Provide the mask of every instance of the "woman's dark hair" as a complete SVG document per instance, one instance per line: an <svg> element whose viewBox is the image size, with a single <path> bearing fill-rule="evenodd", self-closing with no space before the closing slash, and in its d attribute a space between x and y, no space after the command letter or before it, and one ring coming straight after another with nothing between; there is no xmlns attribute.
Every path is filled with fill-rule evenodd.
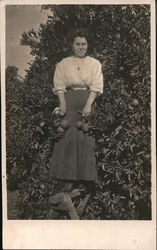
<svg viewBox="0 0 157 250"><path fill-rule="evenodd" d="M81 28L83 27L79 28L74 28L67 34L66 39L66 40L68 51L72 53L72 45L76 37L86 38L85 39L87 40L88 46L87 54L89 54L93 53L94 45L94 39L92 33L89 29L85 28Z"/></svg>

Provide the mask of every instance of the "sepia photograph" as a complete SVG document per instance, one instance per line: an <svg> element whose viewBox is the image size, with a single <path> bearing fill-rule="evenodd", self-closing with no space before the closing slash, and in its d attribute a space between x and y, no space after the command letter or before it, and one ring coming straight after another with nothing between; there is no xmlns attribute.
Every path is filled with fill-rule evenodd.
<svg viewBox="0 0 157 250"><path fill-rule="evenodd" d="M4 133L5 159L5 169L3 173L3 177L6 184L6 220L15 222L21 221L30 222L36 221L59 222L76 220L89 222L99 221L107 223L114 222L152 222L153 216L153 195L152 174L155 168L152 151L153 142L152 117L152 83L152 61L151 31L152 27L151 18L151 2L138 4L134 3L109 4L85 3L44 3L18 4L10 2L4 5L5 21L5 65L4 80L5 92L4 102L5 106L4 119L5 129ZM141 250L147 249L143 246Z"/></svg>

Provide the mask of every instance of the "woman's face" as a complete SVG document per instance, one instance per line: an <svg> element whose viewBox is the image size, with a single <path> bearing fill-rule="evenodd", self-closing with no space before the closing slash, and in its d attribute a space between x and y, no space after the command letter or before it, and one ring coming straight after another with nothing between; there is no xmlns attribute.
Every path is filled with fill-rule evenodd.
<svg viewBox="0 0 157 250"><path fill-rule="evenodd" d="M88 46L88 44L86 38L82 37L76 37L74 40L73 44L73 48L74 54L75 56L80 58L85 57L87 52Z"/></svg>

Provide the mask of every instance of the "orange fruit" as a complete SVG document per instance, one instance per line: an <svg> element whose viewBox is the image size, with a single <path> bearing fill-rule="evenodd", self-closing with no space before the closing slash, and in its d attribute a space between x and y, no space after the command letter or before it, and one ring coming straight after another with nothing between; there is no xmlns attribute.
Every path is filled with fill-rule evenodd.
<svg viewBox="0 0 157 250"><path fill-rule="evenodd" d="M116 33L116 35L115 35L117 39L120 39L121 38L120 33Z"/></svg>
<svg viewBox="0 0 157 250"><path fill-rule="evenodd" d="M61 123L61 120L59 119L55 119L54 118L53 123L55 127L59 127Z"/></svg>
<svg viewBox="0 0 157 250"><path fill-rule="evenodd" d="M69 124L68 120L64 119L61 121L61 127L64 129L68 129L69 125Z"/></svg>
<svg viewBox="0 0 157 250"><path fill-rule="evenodd" d="M134 200L137 201L141 198L137 195L134 195Z"/></svg>
<svg viewBox="0 0 157 250"><path fill-rule="evenodd" d="M122 65L119 69L119 71L123 71L124 69L124 67Z"/></svg>
<svg viewBox="0 0 157 250"><path fill-rule="evenodd" d="M136 74L133 70L130 74L131 77L135 77L136 75Z"/></svg>
<svg viewBox="0 0 157 250"><path fill-rule="evenodd" d="M60 125L57 129L58 134L59 133L62 133L62 135L65 131Z"/></svg>
<svg viewBox="0 0 157 250"><path fill-rule="evenodd" d="M139 101L137 99L133 99L132 103L134 106L138 106L139 105Z"/></svg>
<svg viewBox="0 0 157 250"><path fill-rule="evenodd" d="M89 129L88 124L83 124L82 127L83 132L86 133L90 130Z"/></svg>
<svg viewBox="0 0 157 250"><path fill-rule="evenodd" d="M82 121L78 121L76 126L77 128L77 129L81 130L82 128Z"/></svg>

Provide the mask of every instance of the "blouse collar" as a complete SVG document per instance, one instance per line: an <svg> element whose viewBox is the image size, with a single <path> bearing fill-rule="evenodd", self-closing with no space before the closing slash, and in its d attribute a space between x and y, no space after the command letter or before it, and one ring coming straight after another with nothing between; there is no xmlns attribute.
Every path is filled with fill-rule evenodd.
<svg viewBox="0 0 157 250"><path fill-rule="evenodd" d="M83 61L87 59L89 57L87 56L86 56L82 58L76 57L77 56L72 56L73 59L77 61L81 61L82 60Z"/></svg>

